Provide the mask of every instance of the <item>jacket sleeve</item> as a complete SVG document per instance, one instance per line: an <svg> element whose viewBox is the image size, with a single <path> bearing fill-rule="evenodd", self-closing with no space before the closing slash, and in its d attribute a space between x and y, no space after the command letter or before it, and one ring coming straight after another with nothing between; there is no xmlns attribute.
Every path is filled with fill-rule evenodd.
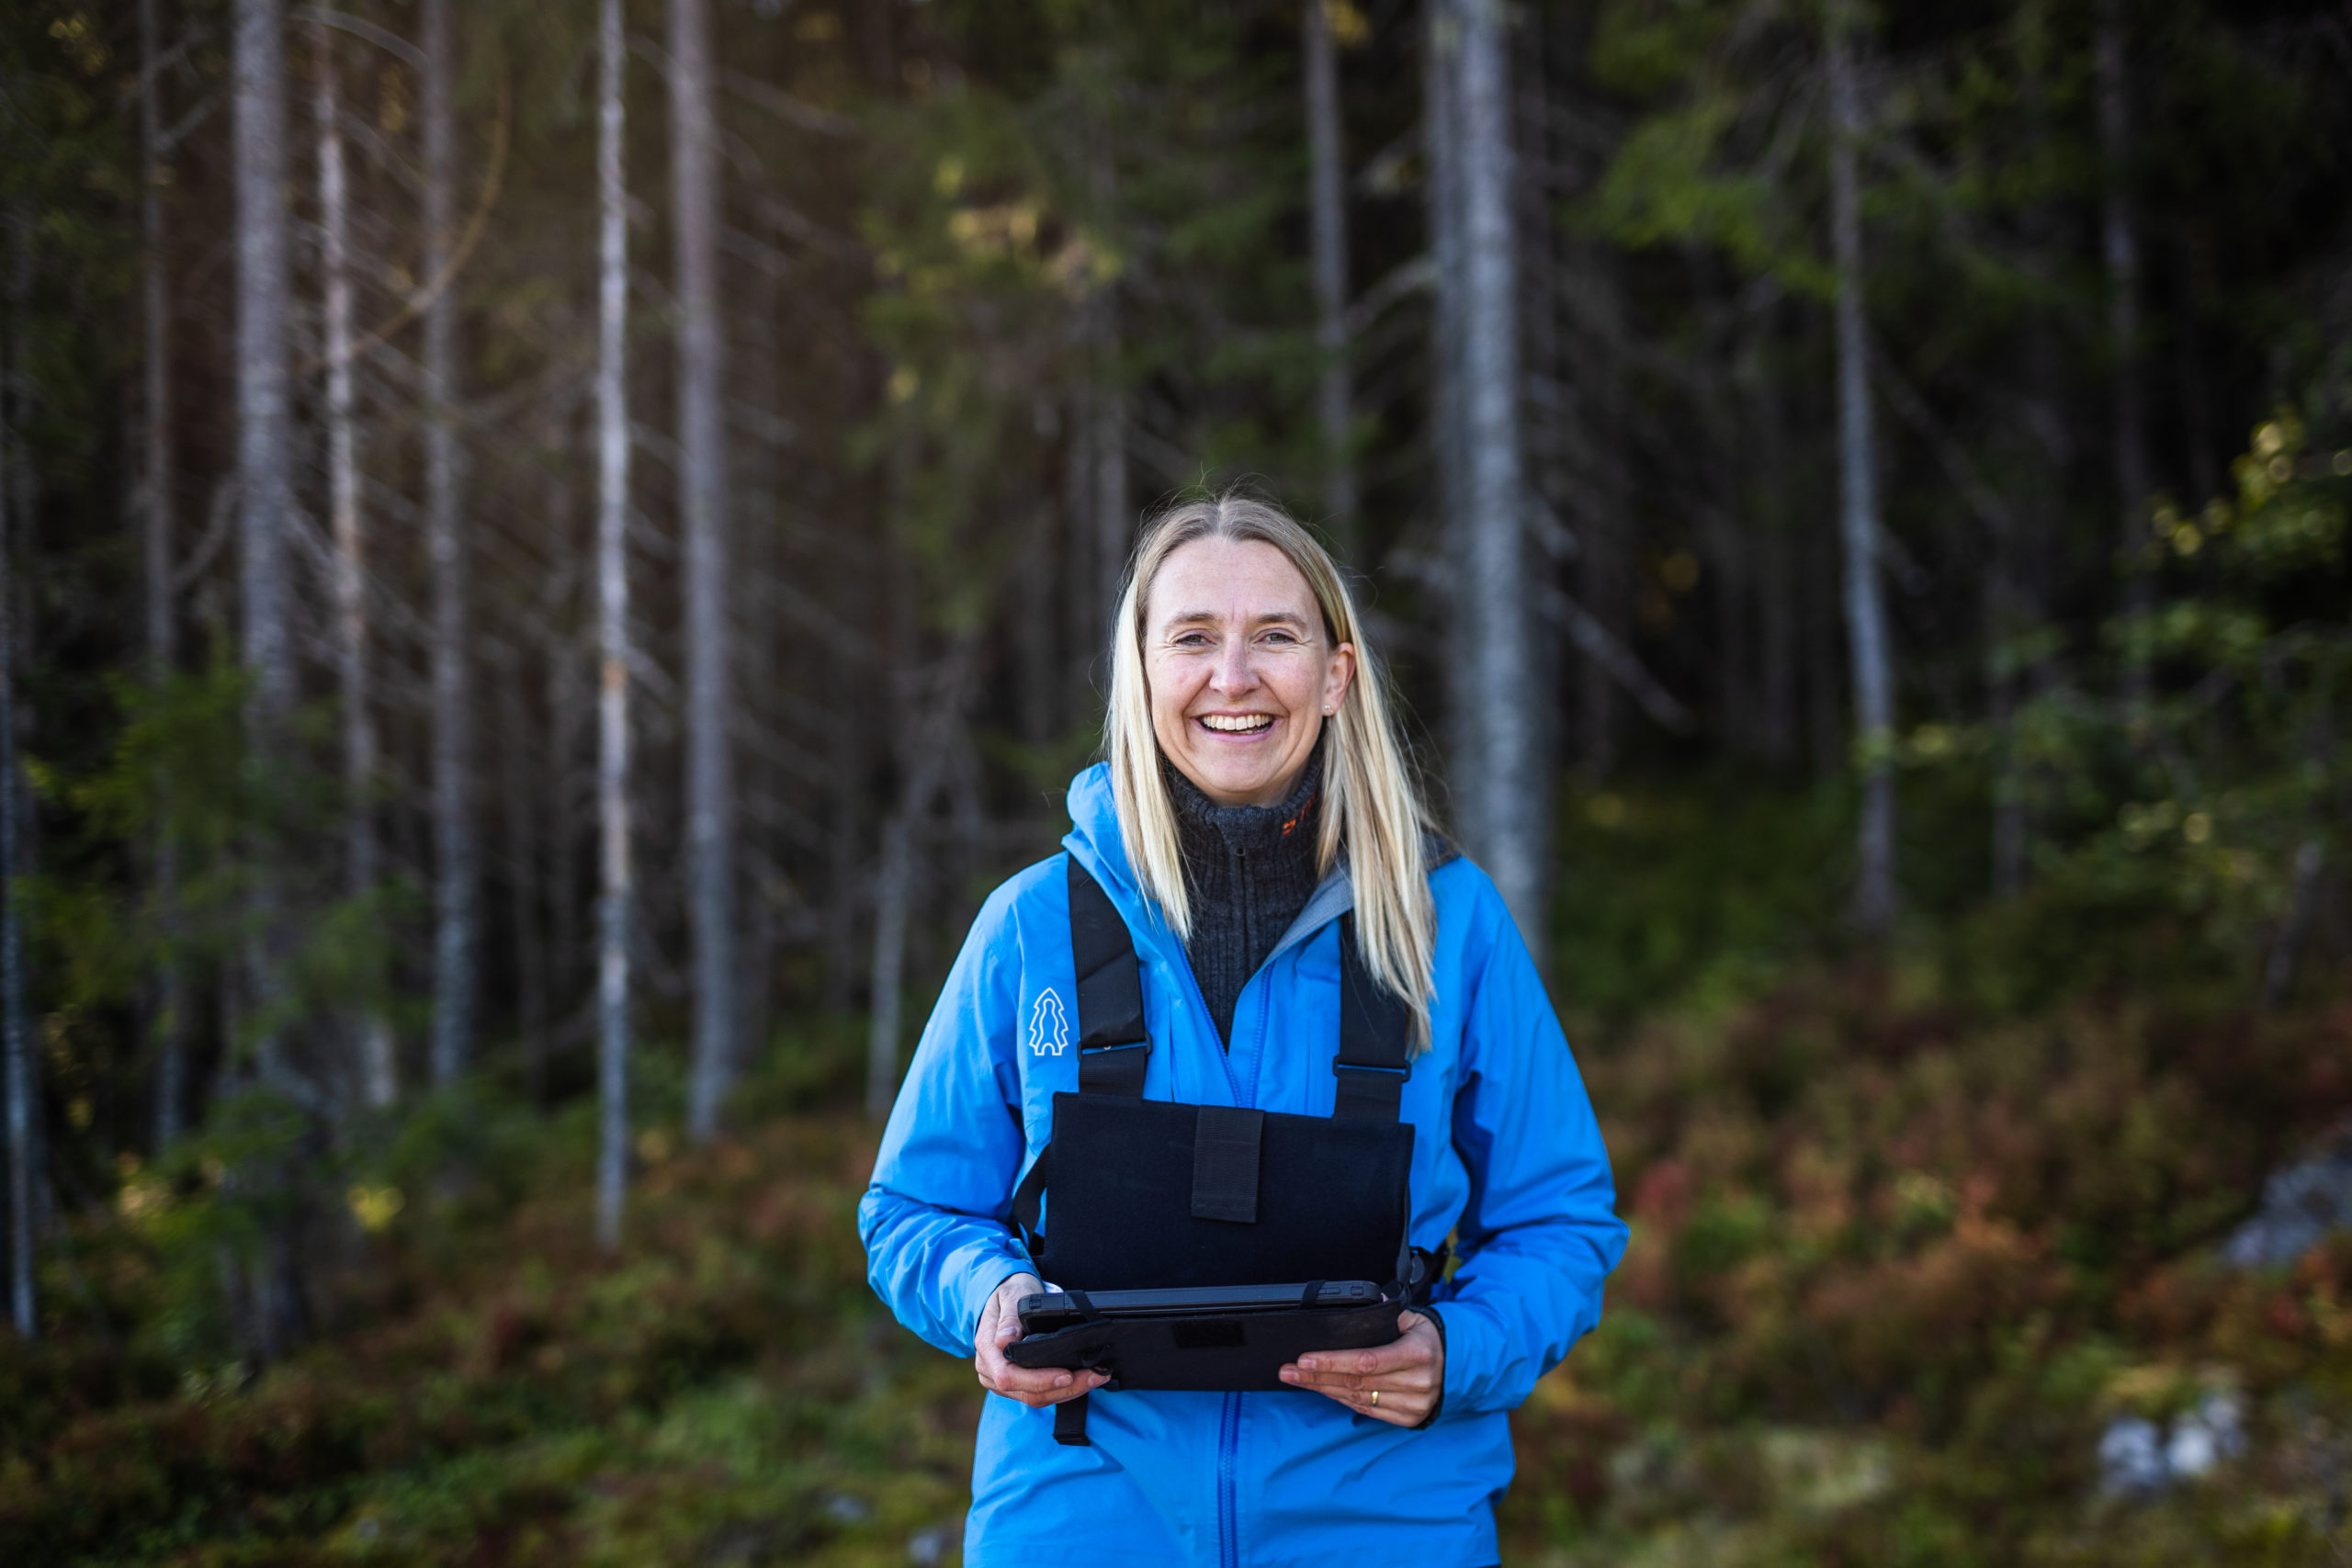
<svg viewBox="0 0 2352 1568"><path fill-rule="evenodd" d="M1454 1101L1452 1135L1469 1173L1470 1191L1454 1235L1464 1261L1437 1300L1446 1344L1443 1399L1447 1413L1510 1411L1524 1401L1534 1385L1600 1318L1603 1281L1625 1250L1628 1229L1614 1213L1614 1184L1589 1097L1525 944L1498 897L1489 890L1482 900L1492 932L1466 1012L1462 1081Z"/></svg>
<svg viewBox="0 0 2352 1568"><path fill-rule="evenodd" d="M1016 938L1002 888L978 916L934 1006L885 1130L871 1183L859 1206L859 1230L868 1256L868 1282L901 1323L928 1342L958 1356L970 1356L979 1314L997 1285L1033 1266L1008 1222L1010 1201L1025 1148L1018 1117L1018 954L1005 950Z"/></svg>

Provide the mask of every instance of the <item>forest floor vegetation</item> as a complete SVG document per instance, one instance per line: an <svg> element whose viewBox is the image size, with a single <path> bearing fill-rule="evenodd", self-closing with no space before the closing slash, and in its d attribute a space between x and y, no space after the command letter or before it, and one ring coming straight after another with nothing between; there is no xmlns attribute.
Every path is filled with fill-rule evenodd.
<svg viewBox="0 0 2352 1568"><path fill-rule="evenodd" d="M2342 1562L2352 1534L2352 1235L2267 1270L2233 1267L2223 1254L2274 1171L2352 1116L2352 993L2321 972L2275 1011L2161 915L2130 921L2053 875L2044 895L1924 922L1875 958L1836 942L1838 807L1710 796L1704 785L1678 797L1575 796L1564 836L1557 994L1607 1137L1634 1237L1600 1326L1515 1416L1519 1477L1502 1509L1506 1563L1566 1567ZM540 1111L491 1079L417 1107L347 1150L314 1151L341 1202L304 1218L323 1269L306 1342L271 1359L239 1340L234 1282L271 1228L231 1175L273 1145L267 1117L216 1118L163 1164L121 1160L110 1198L84 1205L44 1257L45 1341L0 1345L0 1562L130 1565L950 1563L957 1560L979 1394L967 1368L896 1327L866 1289L854 1220L876 1134L854 1111L862 1068L858 1021L834 1018L784 1031L733 1106L733 1135L696 1148L681 1133L681 1051L645 1052L626 1245L616 1259L594 1247L592 1101ZM2018 980L2034 950L2073 953L2075 986Z"/></svg>

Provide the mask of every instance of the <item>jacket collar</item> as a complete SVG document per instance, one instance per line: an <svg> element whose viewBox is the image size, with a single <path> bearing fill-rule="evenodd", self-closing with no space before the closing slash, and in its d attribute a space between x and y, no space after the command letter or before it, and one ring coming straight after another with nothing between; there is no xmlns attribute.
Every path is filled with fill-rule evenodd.
<svg viewBox="0 0 2352 1568"><path fill-rule="evenodd" d="M1166 953L1182 953L1182 949L1157 903L1143 894L1126 856L1116 817L1114 796L1107 762L1097 762L1073 778L1068 795L1068 808L1073 826L1062 843L1098 881L1127 923L1139 946L1148 942ZM1353 889L1344 857L1321 882L1269 954L1267 962L1316 934L1323 926L1353 908ZM1459 852L1442 835L1432 831L1424 836L1427 864L1431 871L1457 857Z"/></svg>

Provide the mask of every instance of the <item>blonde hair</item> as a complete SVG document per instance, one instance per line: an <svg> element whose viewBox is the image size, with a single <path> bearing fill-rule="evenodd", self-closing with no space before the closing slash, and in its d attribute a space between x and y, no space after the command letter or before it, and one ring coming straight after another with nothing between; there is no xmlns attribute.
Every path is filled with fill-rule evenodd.
<svg viewBox="0 0 2352 1568"><path fill-rule="evenodd" d="M1353 885L1356 933L1370 974L1409 1006L1415 1052L1429 1044L1436 919L1424 840L1429 816L1399 741L1379 665L1372 656L1346 583L1331 557L1304 526L1272 504L1231 494L1175 506L1148 524L1128 567L1114 625L1105 743L1123 843L1140 886L1158 902L1179 937L1189 939L1193 922L1175 808L1161 765L1143 657L1148 597L1161 569L1175 550L1204 537L1269 545L1281 552L1310 587L1332 646L1352 644L1356 656L1355 675L1329 727L1322 785L1317 875L1327 874L1344 854Z"/></svg>

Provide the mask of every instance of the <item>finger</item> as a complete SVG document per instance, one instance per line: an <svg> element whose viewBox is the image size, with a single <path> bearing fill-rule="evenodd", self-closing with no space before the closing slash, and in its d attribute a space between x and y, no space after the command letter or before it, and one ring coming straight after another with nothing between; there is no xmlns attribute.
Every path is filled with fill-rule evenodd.
<svg viewBox="0 0 2352 1568"><path fill-rule="evenodd" d="M1059 1368L1027 1369L1006 1361L990 1366L983 1379L994 1391L1010 1395L1042 1395L1076 1387L1086 1379L1099 1379L1100 1374L1090 1371L1074 1372Z"/></svg>
<svg viewBox="0 0 2352 1568"><path fill-rule="evenodd" d="M1107 1374L1094 1371L1084 1371L1075 1374L1062 1374L1058 1380L1044 1387L1001 1387L992 1391L1034 1408L1041 1408L1064 1403L1092 1392L1108 1381Z"/></svg>
<svg viewBox="0 0 2352 1568"><path fill-rule="evenodd" d="M1392 1425L1409 1427L1418 1425L1430 1408L1429 1397L1402 1391L1380 1390L1380 1402L1374 1404L1370 1397L1374 1391L1330 1388L1313 1390L1354 1413Z"/></svg>
<svg viewBox="0 0 2352 1568"><path fill-rule="evenodd" d="M1353 1351L1326 1351L1302 1356L1296 1363L1303 1372L1373 1376L1395 1371L1430 1360L1434 1348L1419 1337L1408 1336L1385 1346Z"/></svg>

